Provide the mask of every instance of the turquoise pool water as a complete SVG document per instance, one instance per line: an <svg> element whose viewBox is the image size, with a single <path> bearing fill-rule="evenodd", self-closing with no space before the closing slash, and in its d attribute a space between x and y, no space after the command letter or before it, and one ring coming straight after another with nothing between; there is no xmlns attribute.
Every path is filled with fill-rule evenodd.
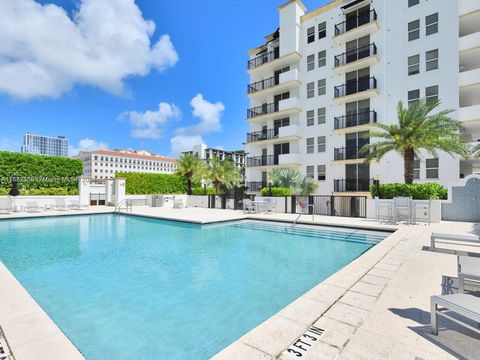
<svg viewBox="0 0 480 360"><path fill-rule="evenodd" d="M225 223L205 226L121 215L82 216L0 221L0 259L88 359L207 359L361 254L387 235L346 230L297 228L287 233L283 224L248 222Z"/></svg>

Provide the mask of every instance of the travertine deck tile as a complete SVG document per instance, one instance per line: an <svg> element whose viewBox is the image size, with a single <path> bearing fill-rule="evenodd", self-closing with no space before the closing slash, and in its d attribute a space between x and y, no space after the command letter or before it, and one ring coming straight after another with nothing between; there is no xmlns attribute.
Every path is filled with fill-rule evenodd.
<svg viewBox="0 0 480 360"><path fill-rule="evenodd" d="M333 319L352 326L357 327L363 322L369 311L355 307L345 304L338 302L329 309L325 314L326 317Z"/></svg>
<svg viewBox="0 0 480 360"><path fill-rule="evenodd" d="M211 359L216 360L242 360L246 359L257 360L268 360L274 358L258 350L239 341L236 341L228 347L216 355Z"/></svg>
<svg viewBox="0 0 480 360"><path fill-rule="evenodd" d="M358 282L350 289L351 291L366 295L377 297L380 295L384 288L384 286L376 285L367 283L362 281L363 279Z"/></svg>
<svg viewBox="0 0 480 360"><path fill-rule="evenodd" d="M331 319L327 317L321 317L318 321L314 323L314 326L319 327L325 330L325 331L321 337L320 341L336 347L340 349L344 347L345 345L355 332L356 328L343 322Z"/></svg>
<svg viewBox="0 0 480 360"><path fill-rule="evenodd" d="M345 304L362 309L367 310L371 310L374 306L377 299L378 298L368 295L361 294L353 291L348 291L339 301L344 304Z"/></svg>

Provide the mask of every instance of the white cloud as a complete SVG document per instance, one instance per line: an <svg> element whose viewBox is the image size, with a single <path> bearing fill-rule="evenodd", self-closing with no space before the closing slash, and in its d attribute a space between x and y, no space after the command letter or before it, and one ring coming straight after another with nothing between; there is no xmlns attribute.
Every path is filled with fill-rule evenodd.
<svg viewBox="0 0 480 360"><path fill-rule="evenodd" d="M19 152L21 151L21 144L16 141L13 140L8 138L0 138L0 151L4 151Z"/></svg>
<svg viewBox="0 0 480 360"><path fill-rule="evenodd" d="M53 4L42 5L33 0L0 0L0 91L21 99L44 97L58 97L78 84L90 85L115 94L125 94L124 80L130 76L142 76L148 74L153 67L161 72L174 65L178 60L178 56L168 34L164 35L152 46L150 41L155 29L154 22L144 19L140 10L133 0L79 0L79 6L71 18L63 8Z"/></svg>
<svg viewBox="0 0 480 360"><path fill-rule="evenodd" d="M204 99L202 94L198 94L191 100L190 104L193 108L192 114L201 120L198 124L183 128L178 128L177 133L184 135L191 135L204 134L221 130L221 121L220 123L221 116L225 108L222 102L212 103Z"/></svg>
<svg viewBox="0 0 480 360"><path fill-rule="evenodd" d="M161 137L162 133L159 126L164 124L171 119L179 119L181 115L180 109L176 106L165 102L160 102L156 111L150 111L150 110L143 112L132 111L124 113L119 116L119 119L128 118L132 127L131 136L137 138L157 139Z"/></svg>
<svg viewBox="0 0 480 360"><path fill-rule="evenodd" d="M203 143L203 139L202 139L201 135L177 135L170 140L171 144L171 150L172 154L177 155L185 151L191 151L194 145Z"/></svg>
<svg viewBox="0 0 480 360"><path fill-rule="evenodd" d="M69 156L73 156L77 155L80 151L91 151L103 149L104 150L109 148L108 144L104 142L86 138L80 140L77 146L74 146L70 145L69 152Z"/></svg>

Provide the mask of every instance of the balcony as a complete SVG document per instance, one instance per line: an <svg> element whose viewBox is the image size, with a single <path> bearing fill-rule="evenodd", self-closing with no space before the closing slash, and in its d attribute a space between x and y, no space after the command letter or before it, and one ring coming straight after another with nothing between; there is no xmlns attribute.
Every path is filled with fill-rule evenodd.
<svg viewBox="0 0 480 360"><path fill-rule="evenodd" d="M247 143L260 142L258 141L264 142L269 141L273 142L278 139L283 141L288 140L294 140L300 138L299 134L300 130L297 125L288 125L290 126L285 126L274 129L263 130L255 132L247 133Z"/></svg>
<svg viewBox="0 0 480 360"><path fill-rule="evenodd" d="M461 107L460 106L458 119L462 122L478 122L480 125L480 105L470 105L472 106L467 106Z"/></svg>
<svg viewBox="0 0 480 360"><path fill-rule="evenodd" d="M367 98L374 93L377 94L377 79L373 76L369 78L361 78L357 80L349 81L345 84L334 87L334 95L335 99L339 99L351 101L359 100L365 98Z"/></svg>
<svg viewBox="0 0 480 360"><path fill-rule="evenodd" d="M264 64L279 58L279 48L275 48L275 50L268 52L262 54L252 59L248 60L248 64L247 65L249 70L257 67Z"/></svg>
<svg viewBox="0 0 480 360"><path fill-rule="evenodd" d="M301 165L300 159L298 153L288 153L290 154L266 155L256 156L252 157L248 157L246 165L248 167L266 167L275 166L292 167Z"/></svg>
<svg viewBox="0 0 480 360"><path fill-rule="evenodd" d="M247 94L250 96L255 96L259 95L266 97L275 93L281 92L287 90L293 86L299 86L301 82L299 80L298 69L292 69L288 71L276 76L269 77L269 78L258 81L247 86Z"/></svg>
<svg viewBox="0 0 480 360"><path fill-rule="evenodd" d="M338 161L355 160L364 159L366 154L362 153L361 151L361 147L343 147L339 148L334 148L334 161Z"/></svg>
<svg viewBox="0 0 480 360"><path fill-rule="evenodd" d="M335 70L340 71L351 71L356 70L362 68L371 66L378 62L377 51L377 46L373 43L349 51L334 57L334 62Z"/></svg>
<svg viewBox="0 0 480 360"><path fill-rule="evenodd" d="M279 76L274 76L269 78L247 85L247 93L250 94L275 86L279 84Z"/></svg>
<svg viewBox="0 0 480 360"><path fill-rule="evenodd" d="M375 110L369 111L359 112L334 118L334 129L336 130L343 129L375 123L377 122L377 114Z"/></svg>
<svg viewBox="0 0 480 360"><path fill-rule="evenodd" d="M279 163L279 155L263 155L261 156L247 157L246 167L250 167L271 166L280 164Z"/></svg>
<svg viewBox="0 0 480 360"><path fill-rule="evenodd" d="M266 182L247 182L246 185L248 189L248 192L260 192L262 188L264 188L268 186Z"/></svg>
<svg viewBox="0 0 480 360"><path fill-rule="evenodd" d="M340 23L335 25L334 30L334 40L338 43L344 42L370 34L373 31L378 30L377 14L375 10L373 9L367 13L356 16Z"/></svg>
<svg viewBox="0 0 480 360"><path fill-rule="evenodd" d="M479 68L471 70L462 72L459 75L459 86L462 87L469 87L475 85L480 84L480 68Z"/></svg>
<svg viewBox="0 0 480 360"><path fill-rule="evenodd" d="M370 187L373 183L373 179L334 179L334 192L370 192Z"/></svg>
<svg viewBox="0 0 480 360"><path fill-rule="evenodd" d="M480 47L480 32L476 32L459 38L459 51L462 52Z"/></svg>
<svg viewBox="0 0 480 360"><path fill-rule="evenodd" d="M266 103L262 105L248 109L247 110L247 120L265 120L272 116L284 115L288 115L293 113L297 113L301 111L299 107L299 99L296 97L290 97L292 98L285 99L275 103Z"/></svg>

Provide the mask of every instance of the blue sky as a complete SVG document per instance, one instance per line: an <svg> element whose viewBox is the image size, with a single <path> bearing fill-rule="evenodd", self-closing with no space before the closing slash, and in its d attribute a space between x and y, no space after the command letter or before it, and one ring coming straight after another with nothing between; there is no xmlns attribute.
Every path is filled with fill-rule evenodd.
<svg viewBox="0 0 480 360"><path fill-rule="evenodd" d="M18 151L24 133L28 131L49 135L64 135L68 137L74 151L99 147L144 149L171 156L200 138L210 146L221 146L227 149L241 148L248 127L245 116L248 100L245 95L248 78L246 72L247 50L261 44L264 36L275 30L278 25L278 7L284 0L226 0L191 1L103 0L100 6L98 0L24 1L25 7L20 7L15 0L5 0L0 7L0 24L10 21L14 24L30 23L30 32L10 31L0 25L0 38L7 39L6 46L0 46L0 75L5 81L0 80L0 148ZM112 41L109 33L103 43L102 35L111 28L120 29L118 41ZM327 1L304 1L307 8L314 9ZM143 43L132 49L126 39L143 39ZM57 25L59 16L71 22L64 28ZM113 19L104 14L110 14L109 1L116 12Z"/></svg>

